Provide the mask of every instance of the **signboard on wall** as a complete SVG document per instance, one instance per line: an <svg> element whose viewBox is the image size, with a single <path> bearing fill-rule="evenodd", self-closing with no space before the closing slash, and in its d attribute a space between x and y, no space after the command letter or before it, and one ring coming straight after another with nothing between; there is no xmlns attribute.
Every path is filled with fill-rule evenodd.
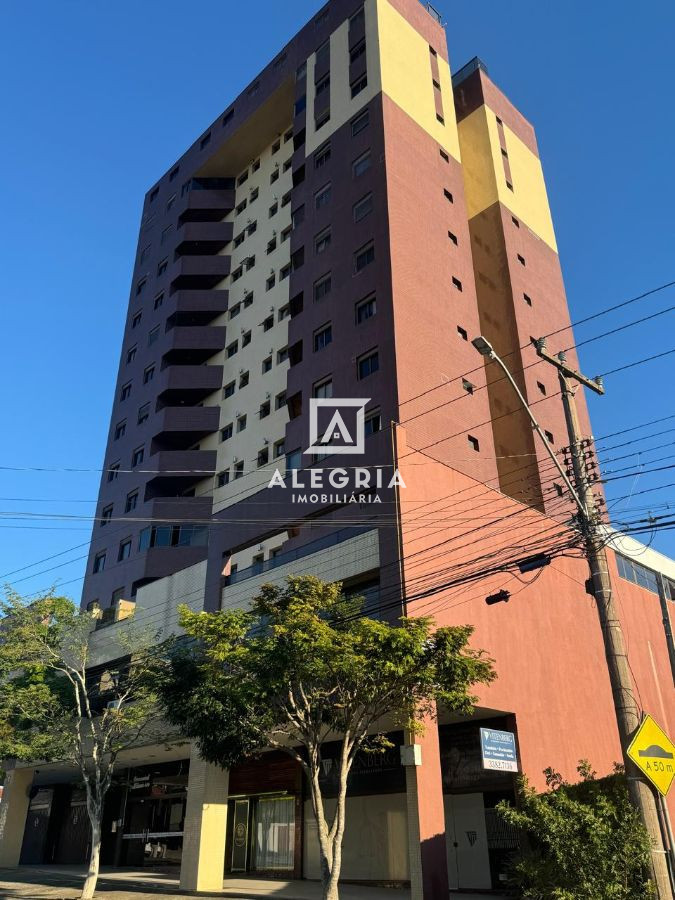
<svg viewBox="0 0 675 900"><path fill-rule="evenodd" d="M515 734L511 732L481 727L480 732L482 764L485 769L501 771L518 772L518 764L516 747Z"/></svg>

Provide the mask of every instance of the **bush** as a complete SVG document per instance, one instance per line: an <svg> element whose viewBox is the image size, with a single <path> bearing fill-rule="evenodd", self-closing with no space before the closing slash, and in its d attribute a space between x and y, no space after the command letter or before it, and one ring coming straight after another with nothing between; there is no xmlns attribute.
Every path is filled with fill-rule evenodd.
<svg viewBox="0 0 675 900"><path fill-rule="evenodd" d="M630 804L623 771L618 765L613 775L598 780L587 762L582 761L577 768L582 781L574 785L567 783L552 769L545 770L548 791L538 794L524 778L519 779L517 809L504 800L497 807L502 817L523 832L524 846L513 861L510 872L510 883L520 897L532 900L645 900L656 896L648 871L650 856L650 839L637 813Z"/></svg>

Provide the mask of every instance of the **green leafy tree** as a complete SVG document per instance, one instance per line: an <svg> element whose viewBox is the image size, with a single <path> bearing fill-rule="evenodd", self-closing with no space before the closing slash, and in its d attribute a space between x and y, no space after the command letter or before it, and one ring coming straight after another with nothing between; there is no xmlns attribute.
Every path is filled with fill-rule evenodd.
<svg viewBox="0 0 675 900"><path fill-rule="evenodd" d="M346 780L359 750L380 751L390 745L378 730L382 718L419 733L423 719L434 715L437 702L456 712L471 713L473 701L471 686L493 680L492 660L468 646L471 627L437 628L429 618L405 618L393 625L361 615L362 600L345 599L339 583L326 583L312 576L290 577L284 587L264 585L249 610L193 613L182 607L180 624L195 641L170 658L160 686L167 717L198 743L203 758L227 768L270 747L289 753L302 766L308 781L318 835L324 899L337 899L345 821ZM341 739L338 790L334 811L328 815L320 782L322 747L326 740Z"/></svg>
<svg viewBox="0 0 675 900"><path fill-rule="evenodd" d="M116 637L115 662L102 666L92 666L90 636L95 622L90 614L79 610L68 598L49 595L28 602L13 593L0 603L0 757L33 762L67 761L76 765L85 787L87 810L91 828L91 847L88 871L81 896L86 900L93 897L98 877L103 806L120 752L161 731L157 701L150 684L156 658L148 651L157 638L139 632L127 623Z"/></svg>
<svg viewBox="0 0 675 900"><path fill-rule="evenodd" d="M597 780L587 761L581 761L577 769L582 780L576 784L567 783L551 767L545 771L548 790L540 795L524 779L519 779L517 809L504 800L497 807L504 820L522 830L525 838L524 847L512 864L511 883L518 891L518 896L532 900L644 900L657 896L648 875L651 850L649 836L630 802L622 769L617 765L613 775Z"/></svg>

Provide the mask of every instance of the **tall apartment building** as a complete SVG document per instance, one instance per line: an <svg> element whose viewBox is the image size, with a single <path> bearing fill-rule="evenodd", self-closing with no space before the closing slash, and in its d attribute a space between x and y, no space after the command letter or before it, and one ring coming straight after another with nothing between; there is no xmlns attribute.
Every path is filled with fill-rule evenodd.
<svg viewBox="0 0 675 900"><path fill-rule="evenodd" d="M475 353L470 340L482 332L507 362L555 449L567 443L562 410L551 369L537 360L529 339L554 332L554 351L573 344L549 206L533 128L491 80L478 59L452 75L440 17L416 0L330 0L150 189L145 198L107 447L82 602L102 607L101 627L93 635L100 664L134 604L141 621L174 629L178 603L211 610L245 605L263 583L306 572L342 582L364 596L373 615L434 615L440 624L475 624L475 643L495 657L499 679L481 693L474 718L462 721L441 711L421 740L421 765L403 766L397 752L359 763L350 785L343 877L359 881L411 882L413 898L444 898L450 888L496 888L517 838L495 816L496 801L514 796L512 775L481 769L477 724L516 731L522 771L542 787L542 769L552 764L570 778L581 756L605 773L621 755L598 623L584 584L588 574L568 524L570 507L550 462L504 380ZM131 865L180 862L183 888L218 891L223 871L319 875L311 809L296 765L271 753L225 773L202 762L193 747L142 748L126 761L128 776L110 797L103 861ZM670 617L665 574L675 582L675 563L633 551L637 562L613 566L643 704L659 718L675 717L671 694L660 689L673 678L663 620ZM0 830L0 864L18 860L22 841L6 839L3 821L27 822L22 860L74 862L87 835L76 829L79 796L59 767L17 770L8 781ZM364 452L309 451L312 399L363 400ZM383 487L358 490L355 504L311 484L312 470L381 471ZM525 585L515 563L537 551L549 551L555 560ZM514 602L486 607L484 597L508 587ZM298 503L293 480L310 485L306 502ZM398 467L407 487L388 485ZM267 842L269 821L283 840ZM268 485L278 469L288 485ZM580 704L579 684L593 685ZM395 732L394 747L409 739Z"/></svg>

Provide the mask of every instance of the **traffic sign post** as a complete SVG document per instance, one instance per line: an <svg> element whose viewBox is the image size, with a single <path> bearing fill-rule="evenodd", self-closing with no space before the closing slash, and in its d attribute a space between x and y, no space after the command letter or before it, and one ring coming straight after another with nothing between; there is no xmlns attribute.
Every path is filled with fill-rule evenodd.
<svg viewBox="0 0 675 900"><path fill-rule="evenodd" d="M482 765L484 769L515 772L519 771L516 747L515 734L510 732L480 727Z"/></svg>

